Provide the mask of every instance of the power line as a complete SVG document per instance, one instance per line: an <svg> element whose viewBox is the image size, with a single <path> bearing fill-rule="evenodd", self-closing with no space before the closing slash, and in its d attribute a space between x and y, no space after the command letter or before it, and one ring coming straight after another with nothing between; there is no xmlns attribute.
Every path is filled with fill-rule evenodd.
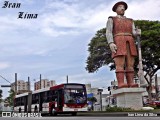
<svg viewBox="0 0 160 120"><path fill-rule="evenodd" d="M1 79L2 78L11 84L12 83L7 80L7 79L0 75Z"/></svg>

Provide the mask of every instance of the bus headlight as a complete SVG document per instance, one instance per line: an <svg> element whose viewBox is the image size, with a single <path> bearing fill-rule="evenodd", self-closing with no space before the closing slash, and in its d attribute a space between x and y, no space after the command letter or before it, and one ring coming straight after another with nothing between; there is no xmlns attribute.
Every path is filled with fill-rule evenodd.
<svg viewBox="0 0 160 120"><path fill-rule="evenodd" d="M67 106L68 105L64 104L64 107L67 108Z"/></svg>
<svg viewBox="0 0 160 120"><path fill-rule="evenodd" d="M88 107L87 103L86 105L85 103L84 107Z"/></svg>

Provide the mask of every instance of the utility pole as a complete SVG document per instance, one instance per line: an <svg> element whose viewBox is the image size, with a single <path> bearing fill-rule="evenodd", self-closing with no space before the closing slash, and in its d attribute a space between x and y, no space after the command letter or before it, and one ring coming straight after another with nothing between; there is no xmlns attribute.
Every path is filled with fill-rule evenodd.
<svg viewBox="0 0 160 120"><path fill-rule="evenodd" d="M103 89L98 89L98 93L100 96L100 106L102 112L102 95Z"/></svg>
<svg viewBox="0 0 160 120"><path fill-rule="evenodd" d="M28 77L28 93L30 90L30 77Z"/></svg>
<svg viewBox="0 0 160 120"><path fill-rule="evenodd" d="M140 37L138 34L137 38L138 46L138 53L139 57L138 55L139 59L139 67L138 76L140 81L140 85L141 87L145 87L146 85L144 78L143 66L142 62L142 58L141 45ZM138 29L138 26L135 28Z"/></svg>
<svg viewBox="0 0 160 120"><path fill-rule="evenodd" d="M40 75L40 90L41 88L41 73Z"/></svg>
<svg viewBox="0 0 160 120"><path fill-rule="evenodd" d="M17 73L15 73L15 89L13 88L15 92L16 95L17 93ZM8 80L2 76L0 74L0 77L7 81L7 83L8 81L10 84L10 85L1 85L1 87L11 87L11 84L11 82L9 82L10 81Z"/></svg>
<svg viewBox="0 0 160 120"><path fill-rule="evenodd" d="M155 86L156 96L156 100L159 100L159 91L158 84L157 73L155 76Z"/></svg>
<svg viewBox="0 0 160 120"><path fill-rule="evenodd" d="M1 85L1 87L11 87L11 85Z"/></svg>
<svg viewBox="0 0 160 120"><path fill-rule="evenodd" d="M66 77L67 83L68 85L68 74Z"/></svg>
<svg viewBox="0 0 160 120"><path fill-rule="evenodd" d="M15 96L17 93L17 73L15 73Z"/></svg>

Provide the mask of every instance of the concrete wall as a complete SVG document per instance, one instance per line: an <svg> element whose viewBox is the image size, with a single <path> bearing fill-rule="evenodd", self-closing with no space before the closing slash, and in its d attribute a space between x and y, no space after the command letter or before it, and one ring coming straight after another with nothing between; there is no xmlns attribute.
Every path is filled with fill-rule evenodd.
<svg viewBox="0 0 160 120"><path fill-rule="evenodd" d="M7 106L6 107L4 102L3 102L1 102L0 105L0 111L12 111L12 107Z"/></svg>

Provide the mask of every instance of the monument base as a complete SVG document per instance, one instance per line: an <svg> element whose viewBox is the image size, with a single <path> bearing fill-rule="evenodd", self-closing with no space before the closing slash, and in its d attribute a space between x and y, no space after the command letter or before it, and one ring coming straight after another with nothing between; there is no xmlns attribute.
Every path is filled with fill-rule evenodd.
<svg viewBox="0 0 160 120"><path fill-rule="evenodd" d="M133 110L138 110L142 109L143 105L142 98L142 93L146 91L145 88L119 88L121 89L114 90L113 89L112 94L116 96L117 102L117 107L128 108L135 109Z"/></svg>

